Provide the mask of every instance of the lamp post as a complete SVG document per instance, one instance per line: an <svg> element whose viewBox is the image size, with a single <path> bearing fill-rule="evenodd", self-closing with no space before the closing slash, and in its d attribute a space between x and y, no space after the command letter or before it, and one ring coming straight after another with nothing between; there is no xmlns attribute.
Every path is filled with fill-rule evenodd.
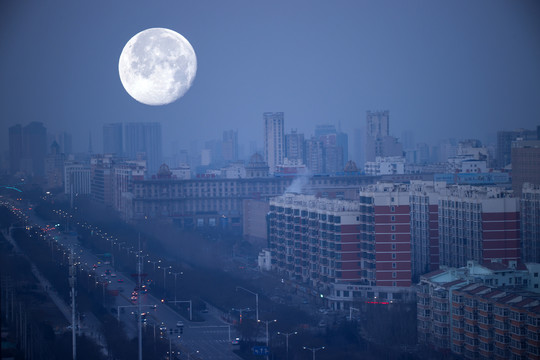
<svg viewBox="0 0 540 360"><path fill-rule="evenodd" d="M312 351L313 355L313 360L315 360L315 355L316 351L320 350L325 349L325 347L313 348L306 347L304 345L303 349L305 350L309 350Z"/></svg>
<svg viewBox="0 0 540 360"><path fill-rule="evenodd" d="M266 325L266 345L268 348L269 342L269 336L268 327L269 323L276 322L278 321L275 319L273 320L268 320L264 321L262 320L258 320L258 322L264 322Z"/></svg>
<svg viewBox="0 0 540 360"><path fill-rule="evenodd" d="M159 269L160 267L163 271L164 286L163 286L164 288L164 292L166 289L166 270L171 268L171 266L168 267L164 267L158 266Z"/></svg>
<svg viewBox="0 0 540 360"><path fill-rule="evenodd" d="M238 286L236 287L236 291L238 291L238 289L241 289L250 293L254 295L255 295L256 299L256 317L257 323L259 320L258 302L258 293L253 292L245 288Z"/></svg>
<svg viewBox="0 0 540 360"><path fill-rule="evenodd" d="M174 275L175 279L174 297L176 303L177 297L176 299L177 294L176 296L177 290L177 280L176 282L177 278L177 275L183 275L183 272L177 272L179 273L174 272L170 272L168 273Z"/></svg>
<svg viewBox="0 0 540 360"><path fill-rule="evenodd" d="M290 335L294 335L298 333L295 331L296 332L287 333L277 332L277 334L280 334L285 336L286 338L286 359L288 360L289 356L289 348L288 344L289 344L288 340Z"/></svg>
<svg viewBox="0 0 540 360"><path fill-rule="evenodd" d="M161 260L155 261L153 261L147 260L148 263L152 263L153 265L153 269L155 273L156 268L155 267L157 263L161 263Z"/></svg>

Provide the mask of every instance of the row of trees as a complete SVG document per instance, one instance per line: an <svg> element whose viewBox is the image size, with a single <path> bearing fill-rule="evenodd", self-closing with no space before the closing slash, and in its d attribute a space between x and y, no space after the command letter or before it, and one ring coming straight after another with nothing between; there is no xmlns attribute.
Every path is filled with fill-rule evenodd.
<svg viewBox="0 0 540 360"><path fill-rule="evenodd" d="M107 311L105 305L111 301L111 295L106 289L104 284L94 277L93 273L78 268L77 277L77 305L80 313L93 313L101 325L97 331L103 335L107 348L107 353L118 359L132 359L137 357L137 339L131 339L126 335L123 325ZM37 227L31 227L29 231L23 228L12 229L13 237L21 249L43 274L66 303L70 303L70 288L68 282L68 250L63 248L46 233ZM143 334L143 354L153 354L155 358L160 358L165 356L169 350L168 343L159 338L154 338L153 333L146 330ZM83 335L77 337L77 348L78 358L99 359L104 357L98 346ZM71 357L71 339L70 334L58 333L62 334L58 339L61 343L59 348L62 353L56 358L63 359ZM97 351L88 351L90 344ZM41 320L38 324L45 324Z"/></svg>

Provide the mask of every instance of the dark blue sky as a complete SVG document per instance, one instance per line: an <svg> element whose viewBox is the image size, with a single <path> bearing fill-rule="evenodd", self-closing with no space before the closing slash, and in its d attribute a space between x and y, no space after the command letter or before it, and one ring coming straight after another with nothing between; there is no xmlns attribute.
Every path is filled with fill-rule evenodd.
<svg viewBox="0 0 540 360"><path fill-rule="evenodd" d="M172 140L178 140L188 148L190 139L219 139L223 130L238 129L240 143L255 139L262 145L262 113L266 111L285 111L286 131L295 128L309 136L317 124L334 123L349 132L364 125L366 110L389 109L391 119L391 133L399 137L404 130L414 131L416 141L433 142L444 137L493 139L497 129L534 128L540 121L540 7L538 1L455 0L449 1L295 1L286 0L140 1L129 0L101 1L36 1L2 0L0 6L0 140L7 149L7 127L17 123L43 121L50 132L67 131L73 133L78 150L86 149L89 130L95 140L94 151L101 151L101 125L108 122L160 121L164 131L164 149L167 154ZM119 80L118 59L124 45L135 33L150 27L167 27L184 35L193 45L198 57L198 72L193 86L184 97L170 106L152 107L138 103L125 92Z"/></svg>

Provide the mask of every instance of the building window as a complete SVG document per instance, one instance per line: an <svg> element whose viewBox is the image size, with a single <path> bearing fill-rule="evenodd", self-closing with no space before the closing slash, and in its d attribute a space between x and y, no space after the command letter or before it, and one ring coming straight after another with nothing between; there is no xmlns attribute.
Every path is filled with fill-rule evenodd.
<svg viewBox="0 0 540 360"><path fill-rule="evenodd" d="M391 212L395 212L395 206L391 206L390 209Z"/></svg>
<svg viewBox="0 0 540 360"><path fill-rule="evenodd" d="M392 225L391 227L391 231L395 231L395 225Z"/></svg>
<svg viewBox="0 0 540 360"><path fill-rule="evenodd" d="M396 268L396 264L394 261L392 264L392 268Z"/></svg>
<svg viewBox="0 0 540 360"><path fill-rule="evenodd" d="M396 259L396 254L394 253L392 253L392 259Z"/></svg>
<svg viewBox="0 0 540 360"><path fill-rule="evenodd" d="M391 216L391 221L395 221L395 216Z"/></svg>
<svg viewBox="0 0 540 360"><path fill-rule="evenodd" d="M396 250L396 244L392 244L392 250Z"/></svg>
<svg viewBox="0 0 540 360"><path fill-rule="evenodd" d="M397 273L396 272L392 272L392 278L396 278L397 277Z"/></svg>

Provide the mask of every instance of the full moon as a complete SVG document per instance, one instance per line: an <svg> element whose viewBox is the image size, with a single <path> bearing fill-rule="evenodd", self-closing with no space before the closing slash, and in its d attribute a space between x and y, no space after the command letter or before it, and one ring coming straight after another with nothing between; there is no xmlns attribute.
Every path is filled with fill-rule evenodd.
<svg viewBox="0 0 540 360"><path fill-rule="evenodd" d="M163 105L171 103L184 95L191 86L197 72L197 61L194 49L191 45L183 36L176 32L165 28L151 28L140 32L131 38L122 50L119 61L119 73L120 79L126 91L136 100L147 105Z"/></svg>

